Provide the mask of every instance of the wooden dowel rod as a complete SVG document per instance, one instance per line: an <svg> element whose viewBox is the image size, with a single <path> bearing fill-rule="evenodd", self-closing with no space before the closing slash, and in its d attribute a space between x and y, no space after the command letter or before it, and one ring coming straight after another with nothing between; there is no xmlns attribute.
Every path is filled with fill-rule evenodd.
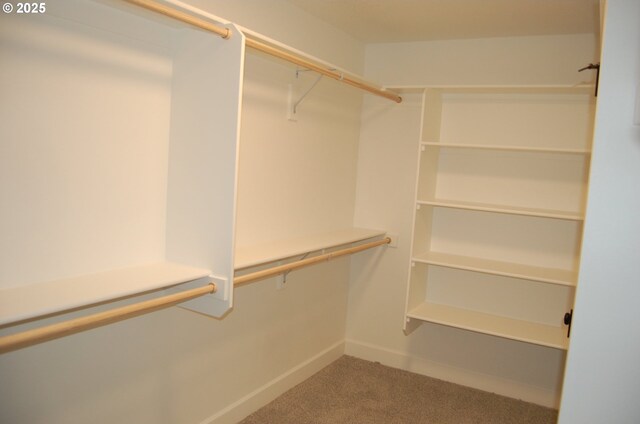
<svg viewBox="0 0 640 424"><path fill-rule="evenodd" d="M227 39L232 35L229 29L214 24L208 21L159 3L152 0L123 0L125 1L180 21L204 30L215 33L225 39Z"/></svg>
<svg viewBox="0 0 640 424"><path fill-rule="evenodd" d="M0 354L15 350L39 343L79 332L104 325L123 320L168 307L192 299L215 292L216 288L215 284L211 283L205 286L157 298L74 319L6 336L0 337Z"/></svg>
<svg viewBox="0 0 640 424"><path fill-rule="evenodd" d="M384 244L388 244L392 241L388 236L384 239L367 243L357 246L336 251L297 261L244 275L234 278L234 286L240 285L261 279L281 274L288 271L297 269L346 255L352 254L379 246Z"/></svg>
<svg viewBox="0 0 640 424"><path fill-rule="evenodd" d="M353 86L379 96L389 99L398 103L402 102L402 98L396 93L379 88L365 82L357 80L336 70L328 69L303 58L253 39L247 37L245 42L246 46L260 51L314 71L326 76Z"/></svg>
<svg viewBox="0 0 640 424"><path fill-rule="evenodd" d="M211 283L205 286L149 300L82 317L77 318L46 326L6 336L0 337L0 354L58 338L130 318L172 306L216 291L216 285ZM280 274L288 271L297 269L376 247L381 245L391 243L391 238L387 238L297 261L265 270L243 275L234 279L234 285L239 285Z"/></svg>
<svg viewBox="0 0 640 424"><path fill-rule="evenodd" d="M263 52L317 72L321 74L374 94L388 99L398 103L402 102L402 98L396 93L372 85L366 82L355 79L350 76L335 70L326 68L313 62L291 53L269 45L248 37L246 37L246 46ZM226 39L230 37L231 33L229 29L214 24L208 21L165 5L161 4L154 0L123 0L125 1L199 28L212 32Z"/></svg>

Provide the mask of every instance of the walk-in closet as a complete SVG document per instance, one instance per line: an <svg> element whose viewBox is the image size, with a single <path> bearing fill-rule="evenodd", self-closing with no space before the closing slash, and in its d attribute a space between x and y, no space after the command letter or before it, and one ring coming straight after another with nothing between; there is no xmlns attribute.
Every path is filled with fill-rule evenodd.
<svg viewBox="0 0 640 424"><path fill-rule="evenodd" d="M0 18L0 422L10 424L441 423L640 423L639 316L635 303L639 296L640 200L640 4L635 0L400 1L378 0L54 0L27 2L6 0Z"/></svg>

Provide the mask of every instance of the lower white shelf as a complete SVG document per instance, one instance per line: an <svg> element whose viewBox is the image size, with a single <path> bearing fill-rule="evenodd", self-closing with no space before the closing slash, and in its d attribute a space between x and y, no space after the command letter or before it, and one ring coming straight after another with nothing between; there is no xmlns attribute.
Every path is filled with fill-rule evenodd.
<svg viewBox="0 0 640 424"><path fill-rule="evenodd" d="M209 276L212 271L167 262L163 262L109 271L23 286L0 289L0 325L4 325L38 317L104 302L171 286Z"/></svg>
<svg viewBox="0 0 640 424"><path fill-rule="evenodd" d="M438 304L425 302L407 313L407 317L424 321L506 338L564 350L568 349L568 340L565 327L557 327L505 317Z"/></svg>

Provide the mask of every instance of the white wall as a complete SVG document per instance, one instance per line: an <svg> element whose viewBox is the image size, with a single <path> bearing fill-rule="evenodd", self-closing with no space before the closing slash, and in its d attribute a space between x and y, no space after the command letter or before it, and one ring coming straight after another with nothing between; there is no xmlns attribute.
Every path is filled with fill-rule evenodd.
<svg viewBox="0 0 640 424"><path fill-rule="evenodd" d="M297 123L286 120L288 85L292 84L296 99L314 83L317 74L304 72L296 79L294 66L248 49L245 77L245 90L242 122L238 202L237 247L342 228L351 227L354 207L359 114L362 96L361 92L326 78L300 103ZM189 3L205 10L356 73L362 72L364 61L364 45L285 1L236 0L232 1L194 0Z"/></svg>
<svg viewBox="0 0 640 424"><path fill-rule="evenodd" d="M86 25L59 18L52 9L49 14L20 19L24 16L2 14L0 28L2 40L0 80L2 95L0 109L3 122L0 129L1 151L2 208L0 218L4 246L9 240L11 248L3 249L0 261L0 287L18 285L159 261L164 257L165 243L164 237L171 97L172 57L168 39L155 24L143 21L139 27L145 35L134 40L95 28L97 18ZM97 240L120 249L86 249ZM84 11L68 7L66 11L75 11L75 20ZM132 21L124 21L122 26L131 30ZM104 166L112 162L119 162L119 168Z"/></svg>
<svg viewBox="0 0 640 424"><path fill-rule="evenodd" d="M640 126L633 124L634 108L640 107L636 102L637 91L640 86L640 3L634 0L610 0L607 7L603 43L602 67L591 171L591 181L583 244L583 254L559 422L564 424L635 423L640 422L640 368L637 363L640 356L640 318L637 302L640 297L640 224L638 220L640 172Z"/></svg>
<svg viewBox="0 0 640 424"><path fill-rule="evenodd" d="M377 261L371 254L353 258L352 273L349 297L346 353L459 383L550 406L557 406L565 355L562 351L425 323L408 337L402 332L409 257L421 111L420 95L405 95L403 103L396 105L368 96L364 102L358 164L358 182L355 219L355 226L384 228L399 234L398 250L390 250ZM591 79L592 75L577 74L577 69L597 58L595 36L585 35L484 39L372 45L367 46L366 76L389 85L471 85L572 84Z"/></svg>
<svg viewBox="0 0 640 424"><path fill-rule="evenodd" d="M222 320L214 320L176 307L2 355L0 359L0 421L15 423L175 423L234 422L343 353L349 271L348 258L289 274L287 290L275 291L275 280L266 280L236 289L234 309ZM285 120L287 84L294 82L301 91L311 77L295 82L294 67L252 52L247 56L239 173L237 242L242 245L318 231L351 226L353 216L361 93L332 81L322 81L300 107L298 123ZM84 116L111 116L112 111L100 101L100 90L122 99L124 110L146 107L126 101L137 98L136 83L126 90L115 92L120 82L146 78L139 70L113 66L115 58L105 55L100 67L86 69L81 58L65 57L61 64L56 52L89 32L100 40L88 39L89 52L104 52L106 46L131 42L117 35L81 22L74 26L51 15L46 18L66 36L52 44L44 33L27 52L23 40L1 32L3 71L29 72L40 92L26 83L21 91L26 105L15 112L9 129L35 125L29 104L43 99L44 113L60 112L67 120L60 124L73 130L73 109L66 106L89 96L96 108L83 108ZM362 67L363 47L352 39L282 1L221 1L192 2L207 10L353 70ZM166 81L156 92L153 105L144 120L131 123L149 131L168 120L169 95ZM159 29L156 40L141 30L137 35L146 50L166 44ZM62 78L74 88L73 77L81 74L88 87L60 92L60 87L50 84ZM120 13L110 24L145 27L138 18ZM14 58L28 53L38 64L27 68ZM111 20L101 5L86 15ZM13 103L5 96L0 102L4 111L11 109ZM163 58L161 69L169 72L164 78L170 80L170 62ZM29 25L24 25L23 34L29 35ZM22 205L24 214L30 205Z"/></svg>
<svg viewBox="0 0 640 424"><path fill-rule="evenodd" d="M345 69L357 73L362 73L364 65L364 55L363 44L357 40L289 3L285 0L189 0L187 3L255 31Z"/></svg>
<svg viewBox="0 0 640 424"><path fill-rule="evenodd" d="M305 72L296 80L294 67L276 62L261 55L248 53L246 66L244 105L241 131L240 168L239 176L237 242L238 247L290 237L351 227L354 207L359 113L362 94L332 80L322 79L298 107L296 123L286 119L288 85L293 84L297 98L313 84L317 75Z"/></svg>

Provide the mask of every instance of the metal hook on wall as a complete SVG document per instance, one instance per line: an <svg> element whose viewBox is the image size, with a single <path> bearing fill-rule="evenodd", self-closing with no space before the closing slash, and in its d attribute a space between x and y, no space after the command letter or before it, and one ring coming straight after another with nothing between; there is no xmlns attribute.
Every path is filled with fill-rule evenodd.
<svg viewBox="0 0 640 424"><path fill-rule="evenodd" d="M578 72L581 72L587 70L596 69L596 75L595 92L594 96L597 97L598 92L599 76L600 67L600 63L592 64L591 62L589 65L578 70Z"/></svg>

